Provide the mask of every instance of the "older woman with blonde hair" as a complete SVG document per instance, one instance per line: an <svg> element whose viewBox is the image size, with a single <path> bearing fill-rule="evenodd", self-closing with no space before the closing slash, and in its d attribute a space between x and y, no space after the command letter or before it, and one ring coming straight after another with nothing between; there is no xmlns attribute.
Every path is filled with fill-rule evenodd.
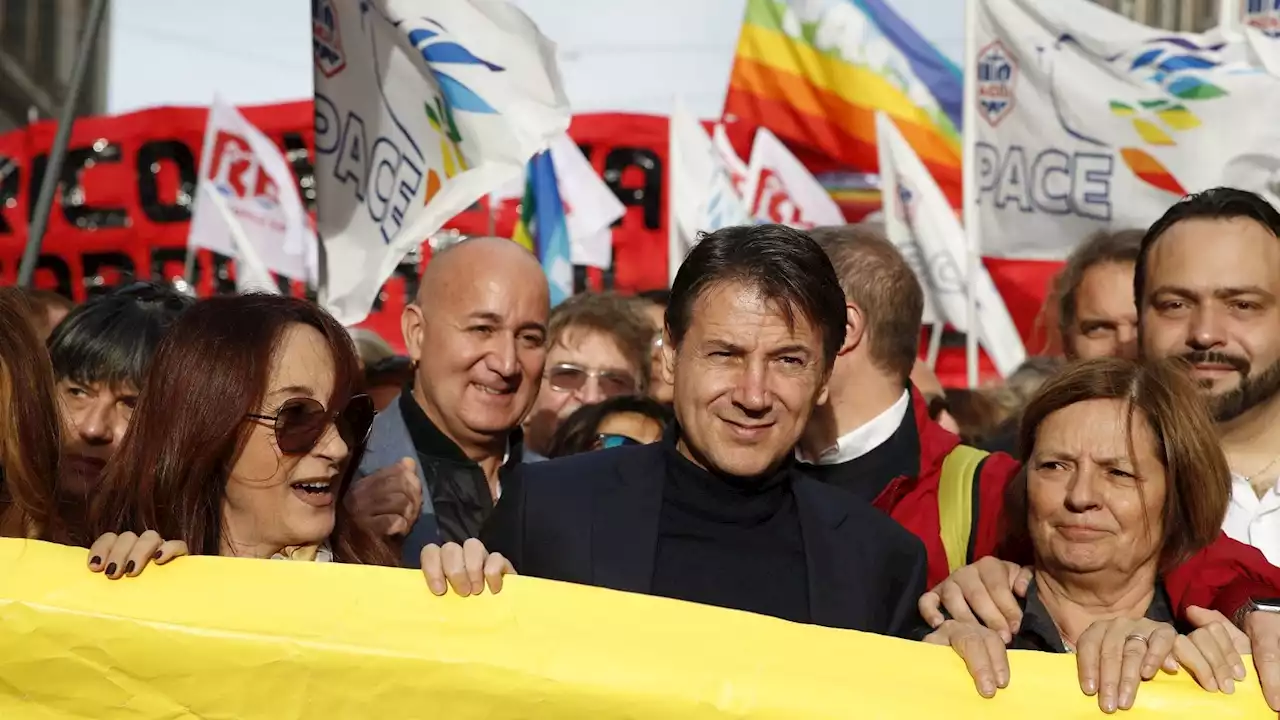
<svg viewBox="0 0 1280 720"><path fill-rule="evenodd" d="M1007 546L1032 555L1033 579L1023 601L1023 621L1007 647L1046 652L1074 652L1078 644L1101 647L1101 657L1078 656L1082 677L1090 676L1089 664L1102 663L1102 678L1120 677L1117 687L1092 688L1105 712L1132 707L1140 680L1150 680L1162 666L1171 671L1184 666L1205 689L1231 692L1233 678L1214 668L1234 667L1237 679L1243 677L1239 656L1241 635L1226 631L1227 622L1195 631L1177 626L1161 581L1161 576L1218 537L1230 497L1230 473L1207 412L1189 375L1174 360L1146 365L1109 357L1073 365L1047 382L1025 408L1018 440L1025 469L1011 484L1005 506ZM1007 668L1002 640L994 632L973 623L948 620L925 641L956 647L977 679L992 667ZM989 696L996 689L980 680L980 691ZM990 653L973 652L980 645Z"/></svg>

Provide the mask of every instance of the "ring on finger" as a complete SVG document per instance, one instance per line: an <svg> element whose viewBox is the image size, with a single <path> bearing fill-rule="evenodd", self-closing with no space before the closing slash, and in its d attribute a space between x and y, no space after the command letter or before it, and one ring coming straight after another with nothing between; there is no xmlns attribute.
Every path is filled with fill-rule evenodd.
<svg viewBox="0 0 1280 720"><path fill-rule="evenodd" d="M1128 634L1125 638L1126 642L1130 640L1136 640L1140 641L1145 644L1149 644L1149 639L1141 633L1135 633L1137 632Z"/></svg>

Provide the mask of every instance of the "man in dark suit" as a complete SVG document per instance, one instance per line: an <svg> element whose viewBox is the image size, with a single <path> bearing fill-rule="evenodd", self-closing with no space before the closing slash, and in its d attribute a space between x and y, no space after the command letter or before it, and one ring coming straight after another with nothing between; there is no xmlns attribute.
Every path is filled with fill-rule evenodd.
<svg viewBox="0 0 1280 720"><path fill-rule="evenodd" d="M521 467L504 486L502 496L482 535L486 547L505 556L521 574L674 598L764 614L799 622L903 636L919 625L916 602L925 589L926 554L919 540L862 499L803 475L796 467L792 451L815 406L826 401L826 385L848 323L846 300L826 254L806 234L777 225L727 228L705 236L679 269L665 318L663 373L674 386L675 426L659 444L606 450Z"/></svg>

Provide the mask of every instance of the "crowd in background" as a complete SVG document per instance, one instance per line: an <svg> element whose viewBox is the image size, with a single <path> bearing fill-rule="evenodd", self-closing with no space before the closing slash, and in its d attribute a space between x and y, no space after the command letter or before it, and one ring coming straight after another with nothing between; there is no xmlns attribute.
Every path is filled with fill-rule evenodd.
<svg viewBox="0 0 1280 720"><path fill-rule="evenodd" d="M955 647L985 697L1011 682L1004 648L1077 653L1081 687L1107 711L1131 707L1141 682L1164 669L1186 668L1206 690L1231 692L1251 651L1271 707L1280 704L1280 492L1280 213L1251 192L1220 188L1185 198L1152 227L1086 238L1058 277L1052 312L1064 357L1033 357L996 388L944 389L918 355L924 295L908 263L874 223L798 232L775 224L728 228L706 235L685 260L670 290L628 296L586 292L550 308L544 270L530 253L504 238L469 238L435 255L402 322L406 355L367 331L348 331L311 301L272 295L221 296L197 301L161 283L135 283L76 306L49 292L0 290L0 534L89 547L89 568L117 579L185 554L420 567L434 593L497 591L512 572L755 612L797 622L881 633Z"/></svg>

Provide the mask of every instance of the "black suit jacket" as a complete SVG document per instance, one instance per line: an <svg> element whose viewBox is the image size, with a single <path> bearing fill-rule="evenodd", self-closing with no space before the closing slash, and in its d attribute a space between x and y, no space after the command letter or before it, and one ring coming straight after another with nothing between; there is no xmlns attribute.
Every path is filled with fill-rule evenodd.
<svg viewBox="0 0 1280 720"><path fill-rule="evenodd" d="M651 594L667 460L661 443L597 451L539 463L521 465L504 483L502 495L481 536L487 548L506 556L522 575ZM927 555L920 540L857 496L814 480L794 470L793 491L797 503L807 563L810 615L814 624L906 637L920 625L916 602L926 589Z"/></svg>

